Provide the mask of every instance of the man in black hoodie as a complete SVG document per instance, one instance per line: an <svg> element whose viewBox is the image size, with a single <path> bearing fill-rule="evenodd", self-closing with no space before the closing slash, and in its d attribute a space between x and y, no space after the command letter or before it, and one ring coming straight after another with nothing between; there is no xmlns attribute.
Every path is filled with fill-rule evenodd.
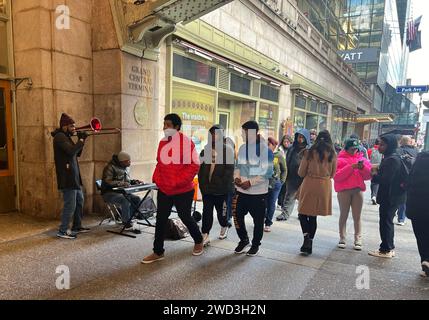
<svg viewBox="0 0 429 320"><path fill-rule="evenodd" d="M50 134L54 137L53 141L54 157L56 170L58 189L62 192L63 196L64 206L61 215L61 224L57 236L64 239L75 239L77 233L89 232L89 228L84 228L81 223L83 210L84 196L81 188L82 182L77 157L80 157L82 151L87 137L86 131L77 132L78 142L74 142L71 137L76 133L75 122L71 117L63 113L60 120L60 128ZM73 215L73 224L71 233L68 231L69 223Z"/></svg>
<svg viewBox="0 0 429 320"><path fill-rule="evenodd" d="M406 215L411 220L421 259L421 265L423 271L421 275L425 277L429 277L429 186L429 152L427 151L419 154L410 173L407 186L407 196Z"/></svg>
<svg viewBox="0 0 429 320"><path fill-rule="evenodd" d="M293 144L288 151L286 158L286 166L288 171L288 175L286 181L286 191L282 208L282 213L276 217L276 221L284 221L288 220L290 216L293 211L295 205L296 197L297 192L303 180L298 174L298 170L302 159L302 151L309 147L310 139L310 132L306 129L302 129L295 133L295 139Z"/></svg>
<svg viewBox="0 0 429 320"><path fill-rule="evenodd" d="M404 203L406 195L403 185L404 181L403 169L401 159L398 153L398 141L396 136L392 134L388 134L380 137L379 152L383 154L384 156L377 173L373 178L373 182L379 184L379 190L377 196L377 203L380 204L379 213L380 217L379 226L381 240L380 249L369 252L369 255L386 258L391 258L395 256L394 235L394 226L393 221L396 211L400 204Z"/></svg>

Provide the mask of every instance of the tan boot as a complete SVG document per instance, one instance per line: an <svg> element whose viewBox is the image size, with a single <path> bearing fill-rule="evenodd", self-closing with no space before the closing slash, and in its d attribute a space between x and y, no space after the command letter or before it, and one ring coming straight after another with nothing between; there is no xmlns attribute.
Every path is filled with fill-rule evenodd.
<svg viewBox="0 0 429 320"><path fill-rule="evenodd" d="M155 254L157 253L153 253L150 255L145 257L141 262L143 264L148 264L152 263L156 261L159 261L164 260L164 254L160 255Z"/></svg>
<svg viewBox="0 0 429 320"><path fill-rule="evenodd" d="M204 243L202 242L199 244L195 244L194 247L192 254L192 255L197 256L201 255L203 253L204 249Z"/></svg>

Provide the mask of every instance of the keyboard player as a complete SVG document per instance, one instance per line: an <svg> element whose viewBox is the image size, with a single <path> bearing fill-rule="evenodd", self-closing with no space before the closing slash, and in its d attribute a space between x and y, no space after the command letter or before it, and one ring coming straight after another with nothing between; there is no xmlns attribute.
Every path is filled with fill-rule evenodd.
<svg viewBox="0 0 429 320"><path fill-rule="evenodd" d="M119 205L121 209L121 217L124 224L130 219L132 207L130 202L126 199L124 195L116 192L113 192L112 189L118 187L128 187L139 184L143 184L143 182L138 180L132 180L130 177L129 169L131 165L131 158L129 154L123 151L122 151L117 155L113 155L111 161L106 166L103 171L102 186L102 194L104 201ZM137 196L129 193L129 198L137 207L141 199ZM132 225L131 223L125 226L126 229L132 229Z"/></svg>

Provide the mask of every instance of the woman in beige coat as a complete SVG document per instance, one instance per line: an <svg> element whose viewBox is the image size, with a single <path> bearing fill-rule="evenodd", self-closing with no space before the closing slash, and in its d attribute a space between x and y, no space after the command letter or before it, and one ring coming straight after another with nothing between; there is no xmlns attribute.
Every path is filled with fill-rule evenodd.
<svg viewBox="0 0 429 320"><path fill-rule="evenodd" d="M336 172L337 156L329 132L326 130L320 132L314 144L309 150L305 150L302 161L300 165L298 173L304 180L301 186L299 194L299 207L298 209L300 222L304 237L304 243L300 250L304 254L312 254L312 244L317 228L317 216L327 216L332 215L332 180Z"/></svg>

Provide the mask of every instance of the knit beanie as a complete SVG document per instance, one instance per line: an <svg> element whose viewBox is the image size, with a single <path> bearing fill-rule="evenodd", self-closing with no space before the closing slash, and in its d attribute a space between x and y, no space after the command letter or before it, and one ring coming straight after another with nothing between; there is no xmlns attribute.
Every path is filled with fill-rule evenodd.
<svg viewBox="0 0 429 320"><path fill-rule="evenodd" d="M69 116L65 113L62 113L60 120L60 128L65 127L63 126L67 126L75 123L75 121Z"/></svg>
<svg viewBox="0 0 429 320"><path fill-rule="evenodd" d="M131 158L129 154L123 151L121 151L118 155L118 159L120 162L124 161L131 160Z"/></svg>
<svg viewBox="0 0 429 320"><path fill-rule="evenodd" d="M345 141L345 145L344 149L347 150L351 149L349 148L354 148L358 149L359 147L359 141L356 139L348 139Z"/></svg>

